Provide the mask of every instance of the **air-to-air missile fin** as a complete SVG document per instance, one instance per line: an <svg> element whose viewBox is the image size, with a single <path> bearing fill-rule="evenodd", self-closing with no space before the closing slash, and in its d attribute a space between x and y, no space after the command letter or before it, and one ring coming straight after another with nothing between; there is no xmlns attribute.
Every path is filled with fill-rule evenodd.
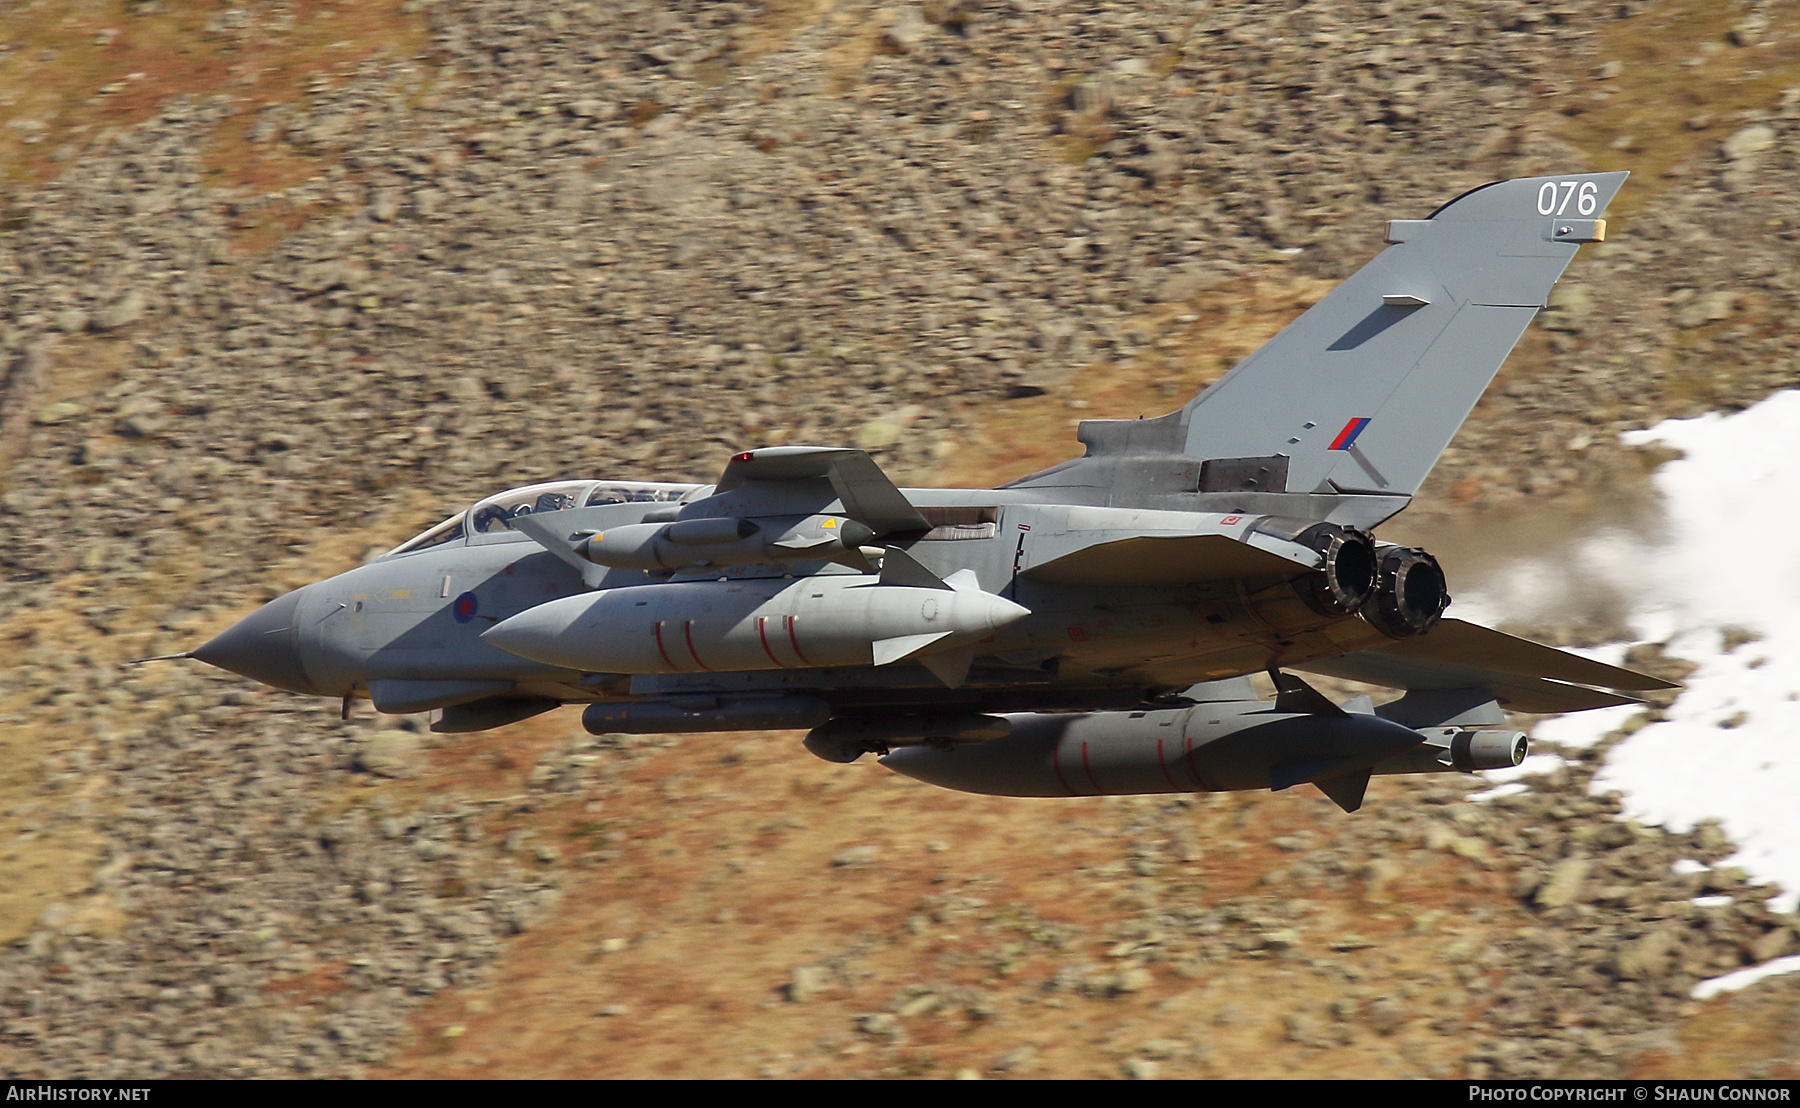
<svg viewBox="0 0 1800 1108"><path fill-rule="evenodd" d="M963 592L974 591L982 591L978 577L973 570L966 568L954 571L943 579L945 584L955 591Z"/></svg>
<svg viewBox="0 0 1800 1108"><path fill-rule="evenodd" d="M1020 575L1032 580L1053 584L1128 586L1162 586L1234 580L1262 576L1296 576L1312 568L1225 535L1202 534L1171 536L1139 536L1093 545L1026 569Z"/></svg>
<svg viewBox="0 0 1800 1108"><path fill-rule="evenodd" d="M1343 758L1301 763L1291 763L1274 766L1270 769L1270 791L1282 791L1295 785L1310 782L1347 813L1357 811L1362 804L1371 775L1368 767L1346 773L1334 773L1343 763Z"/></svg>
<svg viewBox="0 0 1800 1108"><path fill-rule="evenodd" d="M980 589L972 571L959 570L948 579L942 579L898 547L884 551L879 582L883 585L965 592ZM974 647L970 646L914 658L949 688L958 688L965 682L973 663ZM950 633L942 632L879 641L873 644L875 664L881 665L911 657Z"/></svg>
<svg viewBox="0 0 1800 1108"><path fill-rule="evenodd" d="M1352 715L1373 715L1377 714L1371 698L1366 694L1359 694L1343 702L1340 707L1345 714Z"/></svg>
<svg viewBox="0 0 1800 1108"><path fill-rule="evenodd" d="M960 688L966 681L975 657L975 649L972 645L957 649L921 655L914 659L934 675L948 688Z"/></svg>
<svg viewBox="0 0 1800 1108"><path fill-rule="evenodd" d="M1277 690L1274 712L1334 716L1341 716L1347 713L1297 676L1272 669L1268 673Z"/></svg>
<svg viewBox="0 0 1800 1108"><path fill-rule="evenodd" d="M1603 213L1629 174L1614 172L1522 178L1492 183L1464 194L1422 220L1393 220L1386 230L1389 247L1182 409L1154 419L1083 421L1079 433L1089 455L1184 456L1208 460L1286 460L1285 481L1273 492L1402 496L1413 495L1581 246L1604 238Z"/></svg>
<svg viewBox="0 0 1800 1108"><path fill-rule="evenodd" d="M930 530L928 522L864 451L848 448L785 446L741 452L728 462L711 496L689 507L692 514L765 515L817 511L834 499L840 502L845 515L870 527L878 535Z"/></svg>
<svg viewBox="0 0 1800 1108"><path fill-rule="evenodd" d="M1642 692L1678 687L1670 682L1585 658L1461 620L1444 619L1427 633L1336 657L1293 663L1291 668L1406 690L1481 690L1512 711L1531 713L1556 713L1636 703L1636 699L1611 690Z"/></svg>
<svg viewBox="0 0 1800 1108"><path fill-rule="evenodd" d="M942 631L900 636L874 641L872 645L873 653L873 664L878 666L885 665L907 658L948 636L952 632Z"/></svg>
<svg viewBox="0 0 1800 1108"><path fill-rule="evenodd" d="M889 548L884 552L879 580L881 585L954 591L952 585L935 574L904 551L897 548Z"/></svg>
<svg viewBox="0 0 1800 1108"><path fill-rule="evenodd" d="M1356 774L1329 778L1312 782L1315 786L1345 812L1350 813L1357 811L1362 805L1371 776L1367 770Z"/></svg>

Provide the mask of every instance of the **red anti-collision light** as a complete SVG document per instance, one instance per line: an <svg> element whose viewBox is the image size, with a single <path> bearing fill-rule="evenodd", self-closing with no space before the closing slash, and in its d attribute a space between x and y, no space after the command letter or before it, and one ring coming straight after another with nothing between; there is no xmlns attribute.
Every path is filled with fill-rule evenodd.
<svg viewBox="0 0 1800 1108"><path fill-rule="evenodd" d="M753 452L743 452L734 456L733 461L740 462L749 462L753 457Z"/></svg>

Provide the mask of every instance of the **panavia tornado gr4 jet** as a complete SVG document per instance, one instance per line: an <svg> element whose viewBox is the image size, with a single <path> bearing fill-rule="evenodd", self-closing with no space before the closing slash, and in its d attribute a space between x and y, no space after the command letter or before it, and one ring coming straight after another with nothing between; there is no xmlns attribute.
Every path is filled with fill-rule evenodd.
<svg viewBox="0 0 1800 1108"><path fill-rule="evenodd" d="M1423 219L1390 222L1386 250L1193 401L1160 419L1083 421L1084 456L996 489L898 489L861 450L797 445L748 450L731 457L714 485L571 479L488 497L369 564L278 598L187 656L296 693L371 700L380 713L430 713L434 732L483 731L578 702L593 733L807 729L806 748L835 763L874 753L888 769L948 788L1001 795L1054 796L1285 788L1311 782L1347 811L1360 807L1371 774L1482 770L1518 764L1527 744L1501 712L1552 713L1621 704L1667 683L1449 618L1446 578L1430 554L1375 539L1372 530L1404 509L1581 244L1604 238L1603 213L1626 173L1514 179L1472 190ZM1325 674L1405 691L1389 703L1331 702L1289 670ZM1259 700L1247 674L1272 676L1277 698Z"/></svg>

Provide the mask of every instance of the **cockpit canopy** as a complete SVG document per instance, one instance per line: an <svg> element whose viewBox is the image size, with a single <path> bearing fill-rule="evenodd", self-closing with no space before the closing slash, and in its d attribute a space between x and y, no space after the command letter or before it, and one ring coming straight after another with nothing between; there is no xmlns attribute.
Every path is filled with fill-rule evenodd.
<svg viewBox="0 0 1800 1108"><path fill-rule="evenodd" d="M491 496L477 503L468 513L468 526L471 534L484 534L512 530L512 518L539 512L556 511L583 505L582 497L592 482L557 482L514 489Z"/></svg>
<svg viewBox="0 0 1800 1108"><path fill-rule="evenodd" d="M495 535L513 531L512 520L526 514L605 504L675 502L701 485L676 483L604 481L563 481L526 486L495 494L433 526L390 552L388 556L406 554L466 539L474 535Z"/></svg>

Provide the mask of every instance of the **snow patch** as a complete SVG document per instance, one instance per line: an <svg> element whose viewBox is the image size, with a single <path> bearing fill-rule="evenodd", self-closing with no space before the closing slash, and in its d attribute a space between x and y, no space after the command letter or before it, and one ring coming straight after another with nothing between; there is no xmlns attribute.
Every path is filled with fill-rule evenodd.
<svg viewBox="0 0 1800 1108"><path fill-rule="evenodd" d="M1694 998L1703 1000L1724 992L1735 991L1769 977L1800 971L1800 954L1776 959L1758 966L1750 967L1698 983L1691 993Z"/></svg>
<svg viewBox="0 0 1800 1108"><path fill-rule="evenodd" d="M1770 906L1792 912L1800 901L1800 647L1800 440L1800 391L1788 391L1739 412L1672 421L1624 437L1630 445L1662 444L1683 454L1660 467L1653 480L1662 500L1662 515L1647 527L1608 529L1576 549L1571 557L1522 564L1458 610L1513 614L1532 611L1587 578L1626 587L1629 627L1638 642L1662 642L1669 653L1699 664L1664 720L1645 724L1613 748L1593 782L1595 792L1620 791L1625 817L1686 832L1705 819L1716 819L1741 850L1729 862L1783 890ZM1622 706L1543 720L1533 730L1534 743L1573 748L1591 746L1641 711ZM1585 654L1616 664L1625 652L1621 644Z"/></svg>

